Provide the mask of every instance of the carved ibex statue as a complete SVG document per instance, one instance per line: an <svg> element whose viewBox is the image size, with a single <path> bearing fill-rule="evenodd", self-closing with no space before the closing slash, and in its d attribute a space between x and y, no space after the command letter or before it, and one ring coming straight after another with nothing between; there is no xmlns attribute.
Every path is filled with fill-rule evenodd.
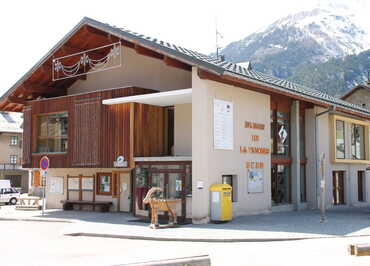
<svg viewBox="0 0 370 266"><path fill-rule="evenodd" d="M171 217L169 224L172 225L177 224L176 204L181 200L175 199L161 199L153 197L154 193L164 191L159 187L152 187L148 192L146 196L143 200L144 205L145 204L149 204L151 209L151 221L150 228L155 229L159 227L158 218L158 211L168 211Z"/></svg>

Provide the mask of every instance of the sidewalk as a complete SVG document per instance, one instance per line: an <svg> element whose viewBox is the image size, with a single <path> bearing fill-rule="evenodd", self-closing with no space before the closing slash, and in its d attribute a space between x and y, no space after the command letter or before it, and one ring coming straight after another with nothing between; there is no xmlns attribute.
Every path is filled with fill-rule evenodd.
<svg viewBox="0 0 370 266"><path fill-rule="evenodd" d="M261 215L237 217L231 222L219 224L193 225L187 225L171 228L152 230L147 223L138 222L136 217L129 214L50 210L46 210L44 218L39 211L17 211L7 210L3 208L0 212L0 220L31 220L69 223L63 231L63 235L78 236L88 236L167 241L219 242L245 242L268 241L278 241L337 237L370 236L370 208L358 208L331 210L327 212L328 221L323 224L319 224L320 216L319 211L307 211L274 213L266 215Z"/></svg>

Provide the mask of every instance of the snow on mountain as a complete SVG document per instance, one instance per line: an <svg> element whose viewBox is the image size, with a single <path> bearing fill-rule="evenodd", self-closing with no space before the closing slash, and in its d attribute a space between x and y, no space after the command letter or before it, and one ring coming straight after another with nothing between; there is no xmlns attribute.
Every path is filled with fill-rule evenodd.
<svg viewBox="0 0 370 266"><path fill-rule="evenodd" d="M259 31L254 33L239 41L233 42L226 46L222 51L228 61L239 62L251 61L254 68L263 72L272 74L282 78L289 78L293 73L295 68L308 63L316 63L325 62L331 58L338 58L353 54L357 54L370 48L370 34L367 33L362 24L358 22L355 9L346 8L344 2L323 1L321 7L325 4L326 8L316 8L290 15L279 20Z"/></svg>
<svg viewBox="0 0 370 266"><path fill-rule="evenodd" d="M300 12L281 19L269 26L264 33L264 35L269 34L277 28L286 29L290 27L294 27L302 31L304 37L311 37L319 43L327 52L327 58L336 57L341 57L350 54L357 54L365 50L370 48L370 43L368 39L369 34L352 21L352 15L340 14L339 9L331 10L326 10L317 8L313 10Z"/></svg>

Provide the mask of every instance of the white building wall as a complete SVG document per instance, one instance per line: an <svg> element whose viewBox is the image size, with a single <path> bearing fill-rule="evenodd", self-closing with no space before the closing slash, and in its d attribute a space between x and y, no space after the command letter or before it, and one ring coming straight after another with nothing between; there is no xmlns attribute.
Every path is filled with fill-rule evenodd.
<svg viewBox="0 0 370 266"><path fill-rule="evenodd" d="M365 183L366 187L366 202L358 202L358 192L357 175L358 171L365 171L367 164L351 163L334 163L331 159L331 153L333 137L333 133L332 124L330 120L330 114L326 114L318 117L317 146L318 163L321 155L325 152L325 167L326 201L326 208L338 207L333 205L333 171L344 171L345 195L345 207L370 205L370 196L369 172L366 173ZM306 167L308 199L309 207L317 209L320 198L320 182L321 178L320 165L318 164L319 175L317 176L316 172L315 143L315 115L327 110L319 107L316 107L306 110L306 147L307 163ZM346 159L351 158L351 132L350 123L346 122L345 127Z"/></svg>
<svg viewBox="0 0 370 266"><path fill-rule="evenodd" d="M192 104L179 104L175 105L174 114L174 156L192 156Z"/></svg>
<svg viewBox="0 0 370 266"><path fill-rule="evenodd" d="M240 88L227 85L212 81L199 79L197 71L194 67L193 72L193 84L192 107L193 114L192 135L193 181L193 191L192 206L193 222L198 223L208 222L210 213L210 196L209 187L213 184L218 184L222 182L222 175L236 175L238 179L238 201L233 203L233 212L235 216L257 213L265 213L271 211L271 165L270 154L244 154L240 152L240 146L253 146L257 147L270 148L270 99L269 95L263 94ZM232 102L234 107L234 150L215 150L213 143L213 102L214 98ZM247 170L245 166L246 162L264 162L264 185L262 193L257 193L249 194L247 190ZM264 130L248 129L243 126L246 121L254 122L266 125ZM260 136L260 142L251 142L251 136L253 134ZM198 189L196 185L199 181L204 182L204 189Z"/></svg>
<svg viewBox="0 0 370 266"><path fill-rule="evenodd" d="M161 60L138 54L134 49L122 46L122 65L121 67L101 72L89 74L86 80L77 80L68 90L68 95L95 91L104 89L117 88L129 86L134 86L163 91L190 88L191 86L191 73L192 72L168 66Z"/></svg>

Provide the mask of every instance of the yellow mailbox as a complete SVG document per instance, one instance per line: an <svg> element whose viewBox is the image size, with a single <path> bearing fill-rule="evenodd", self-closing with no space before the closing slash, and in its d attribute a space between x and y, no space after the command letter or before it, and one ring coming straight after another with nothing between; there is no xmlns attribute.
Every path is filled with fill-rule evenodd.
<svg viewBox="0 0 370 266"><path fill-rule="evenodd" d="M226 184L215 184L210 187L211 197L211 205L210 203L211 211L211 220L214 221L228 221L232 220L232 188L230 185Z"/></svg>

